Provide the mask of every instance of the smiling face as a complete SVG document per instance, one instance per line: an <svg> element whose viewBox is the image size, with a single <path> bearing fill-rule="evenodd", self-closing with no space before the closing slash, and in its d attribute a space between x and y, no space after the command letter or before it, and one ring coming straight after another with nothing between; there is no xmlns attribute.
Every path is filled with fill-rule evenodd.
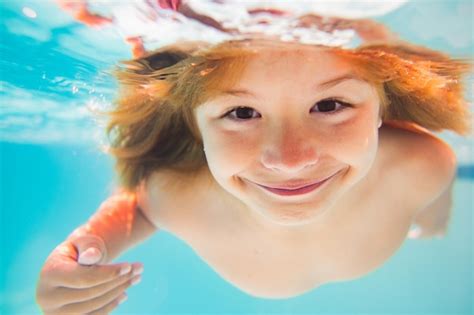
<svg viewBox="0 0 474 315"><path fill-rule="evenodd" d="M293 226L309 223L321 216L367 175L374 161L378 145L379 99L373 86L355 76L351 65L330 52L313 48L302 48L283 51L268 50L251 57L244 70L243 74L234 86L195 108L196 122L201 134L208 166L214 178L223 189L241 201L249 210L278 225Z"/></svg>

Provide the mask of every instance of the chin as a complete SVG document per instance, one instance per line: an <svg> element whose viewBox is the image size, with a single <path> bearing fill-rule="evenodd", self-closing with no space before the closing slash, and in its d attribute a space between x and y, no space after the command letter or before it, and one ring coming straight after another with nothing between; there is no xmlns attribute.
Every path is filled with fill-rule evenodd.
<svg viewBox="0 0 474 315"><path fill-rule="evenodd" d="M328 200L323 203L311 204L278 205L263 207L262 206L256 207L262 216L266 217L270 221L276 224L284 226L301 226L316 222L327 214L331 206L329 200Z"/></svg>

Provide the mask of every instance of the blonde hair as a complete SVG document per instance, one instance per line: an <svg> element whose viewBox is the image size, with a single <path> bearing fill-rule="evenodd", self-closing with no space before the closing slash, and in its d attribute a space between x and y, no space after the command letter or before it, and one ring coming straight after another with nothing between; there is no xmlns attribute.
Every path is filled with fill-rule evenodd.
<svg viewBox="0 0 474 315"><path fill-rule="evenodd" d="M232 86L240 77L249 57L259 52L252 43L245 41L230 41L214 46L201 42L188 42L162 48L137 59L126 61L114 72L120 84L119 94L115 108L108 113L110 119L106 130L110 140L110 152L116 159L116 167L121 183L125 189L132 190L155 170L170 169L190 174L201 169L206 163L202 148L202 141L192 112L195 108L221 91ZM449 129L463 135L469 131L469 110L463 95L462 76L470 70L470 63L464 60L454 60L439 52L404 43L394 44L373 44L353 49L325 48L353 63L357 74L375 86L379 94L384 121L399 121L412 122L434 131Z"/></svg>

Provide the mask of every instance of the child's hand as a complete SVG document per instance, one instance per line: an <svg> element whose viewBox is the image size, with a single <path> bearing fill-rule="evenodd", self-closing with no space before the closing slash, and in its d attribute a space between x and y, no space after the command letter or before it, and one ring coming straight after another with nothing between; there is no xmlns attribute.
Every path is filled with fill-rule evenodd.
<svg viewBox="0 0 474 315"><path fill-rule="evenodd" d="M427 211L423 212L423 211L418 214L414 221L412 229L408 233L407 237L413 239L427 239L435 237L440 238L445 237L450 217L450 211L446 211L442 213L434 213Z"/></svg>
<svg viewBox="0 0 474 315"><path fill-rule="evenodd" d="M56 247L47 259L41 271L37 286L36 299L44 314L64 314L68 313L81 314L108 314L127 298L125 291L130 285L138 283L142 279L140 275L144 267L139 263L131 264L126 263L114 264L99 264L105 258L105 246L100 238L85 235L72 240L68 240Z"/></svg>
<svg viewBox="0 0 474 315"><path fill-rule="evenodd" d="M453 181L452 181L448 188L427 207L417 213L413 221L414 227L407 235L408 238L417 239L440 238L445 237L451 216L452 208L452 195Z"/></svg>

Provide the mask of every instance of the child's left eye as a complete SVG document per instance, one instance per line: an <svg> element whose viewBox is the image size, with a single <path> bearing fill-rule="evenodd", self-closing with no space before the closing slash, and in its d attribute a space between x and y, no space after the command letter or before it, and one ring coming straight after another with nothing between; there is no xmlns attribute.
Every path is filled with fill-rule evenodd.
<svg viewBox="0 0 474 315"><path fill-rule="evenodd" d="M325 114L331 114L339 111L342 110L347 107L350 107L350 104L336 99L326 99L316 103L316 104L313 108L317 108L316 112L319 112Z"/></svg>

